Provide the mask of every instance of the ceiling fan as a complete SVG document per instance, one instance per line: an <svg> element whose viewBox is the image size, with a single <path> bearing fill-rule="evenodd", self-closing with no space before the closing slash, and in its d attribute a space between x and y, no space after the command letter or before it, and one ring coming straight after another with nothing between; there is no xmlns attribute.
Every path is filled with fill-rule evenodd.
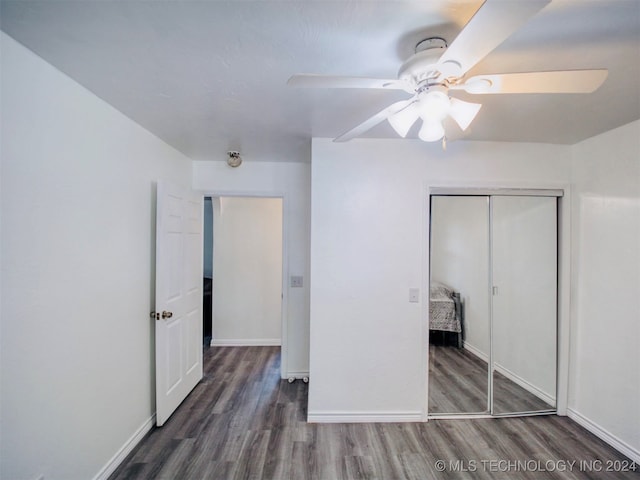
<svg viewBox="0 0 640 480"><path fill-rule="evenodd" d="M443 121L448 117L452 118L462 131L466 130L478 113L482 105L461 100L449 94L460 90L472 94L572 93L592 93L603 83L608 74L607 69L554 71L481 75L465 78L465 74L531 17L552 0L501 1L486 0L452 43L448 47L445 40L439 37L427 38L416 45L415 53L400 68L397 79L386 79L310 74L295 74L288 81L288 85L295 87L336 88L353 88L403 90L412 95L409 99L400 101L392 104L334 140L338 142L343 142L359 136L386 119L403 139L417 120L423 120L418 135L421 140L429 142L446 139Z"/></svg>

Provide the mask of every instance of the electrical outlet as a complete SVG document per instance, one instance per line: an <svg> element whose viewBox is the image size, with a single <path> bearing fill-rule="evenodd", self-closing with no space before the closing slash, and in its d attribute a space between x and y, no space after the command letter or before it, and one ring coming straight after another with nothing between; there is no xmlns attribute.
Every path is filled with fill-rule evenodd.
<svg viewBox="0 0 640 480"><path fill-rule="evenodd" d="M303 277L301 276L291 276L290 279L290 286L293 288L302 288L303 286Z"/></svg>

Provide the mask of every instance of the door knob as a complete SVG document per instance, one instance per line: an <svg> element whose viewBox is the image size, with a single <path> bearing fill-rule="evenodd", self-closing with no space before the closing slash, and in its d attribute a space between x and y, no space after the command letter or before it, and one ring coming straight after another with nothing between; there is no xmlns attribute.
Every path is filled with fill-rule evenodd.
<svg viewBox="0 0 640 480"><path fill-rule="evenodd" d="M163 311L162 314L162 318L164 319L171 318L173 315L173 313L169 311Z"/></svg>

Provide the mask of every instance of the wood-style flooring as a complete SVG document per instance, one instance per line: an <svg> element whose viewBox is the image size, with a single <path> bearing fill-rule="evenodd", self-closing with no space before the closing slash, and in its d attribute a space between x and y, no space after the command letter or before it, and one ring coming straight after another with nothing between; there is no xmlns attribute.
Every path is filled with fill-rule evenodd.
<svg viewBox="0 0 640 480"><path fill-rule="evenodd" d="M467 350L453 346L430 345L429 372L429 412L433 414L458 413L477 413L488 412L488 364ZM528 412L546 410L555 408L502 375L494 371L494 412L499 413Z"/></svg>
<svg viewBox="0 0 640 480"><path fill-rule="evenodd" d="M410 479L420 480L446 478L527 479L640 478L640 471L608 473L603 471L608 465L620 471L628 460L603 442L567 418L554 416L501 419L452 420L432 420L427 423L345 424L310 424L306 423L307 385L298 380L292 384L279 378L279 347L217 347L204 350L205 377L164 426L151 431L111 476L110 480L155 479L190 480L239 479L326 480L371 479L391 480Z"/></svg>

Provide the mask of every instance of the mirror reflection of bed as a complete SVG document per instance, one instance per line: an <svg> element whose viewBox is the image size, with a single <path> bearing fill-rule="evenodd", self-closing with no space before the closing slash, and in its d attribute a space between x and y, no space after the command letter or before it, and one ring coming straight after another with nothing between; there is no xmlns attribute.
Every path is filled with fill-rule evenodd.
<svg viewBox="0 0 640 480"><path fill-rule="evenodd" d="M549 279L556 276L555 211L555 198L542 200L516 196L489 200L490 196L431 196L431 213L429 333L429 367L428 410L430 415L453 414L498 414L552 412L555 408L555 314L541 316L531 307L530 292L537 292L532 305L540 305L540 309L555 309L555 293L549 293L555 286ZM524 247L526 254L518 253L519 261L505 260L510 278L519 279L501 289L499 297L492 289L491 277L495 283L505 268L499 262L503 253L513 255ZM550 252L534 252L547 240L536 237L537 233L548 231ZM495 245L499 245L501 251L490 255L490 235ZM500 209L517 214L500 220ZM550 286L543 293L545 299L540 299L541 290L535 282ZM501 229L509 232L506 241L500 241ZM493 309L493 338L491 338L490 318ZM531 345L526 342L535 337L538 343ZM493 352L493 368L490 368L490 352ZM522 265L526 274L515 270ZM489 213L493 208L495 226Z"/></svg>
<svg viewBox="0 0 640 480"><path fill-rule="evenodd" d="M436 413L487 412L487 362L464 348L464 314L461 294L451 287L440 282L432 280L430 288L429 319L430 356L429 389L429 412Z"/></svg>

